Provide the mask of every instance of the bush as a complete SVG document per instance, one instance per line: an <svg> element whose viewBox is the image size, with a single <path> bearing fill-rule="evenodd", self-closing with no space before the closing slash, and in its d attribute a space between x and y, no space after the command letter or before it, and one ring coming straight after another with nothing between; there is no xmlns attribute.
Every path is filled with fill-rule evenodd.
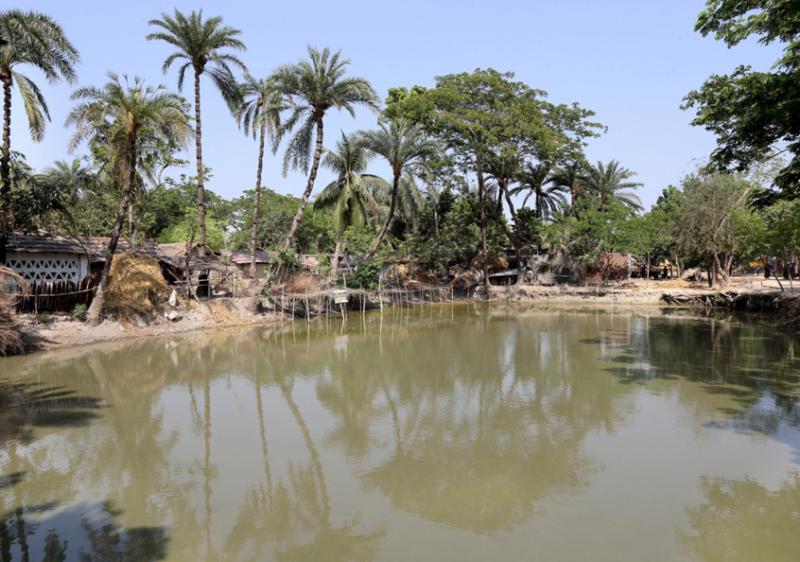
<svg viewBox="0 0 800 562"><path fill-rule="evenodd" d="M88 309L86 304L79 303L75 305L71 313L71 317L75 320L85 321Z"/></svg>
<svg viewBox="0 0 800 562"><path fill-rule="evenodd" d="M369 290L377 289L378 285L379 277L382 267L381 262L377 260L361 263L348 277L347 282L349 287L354 288Z"/></svg>

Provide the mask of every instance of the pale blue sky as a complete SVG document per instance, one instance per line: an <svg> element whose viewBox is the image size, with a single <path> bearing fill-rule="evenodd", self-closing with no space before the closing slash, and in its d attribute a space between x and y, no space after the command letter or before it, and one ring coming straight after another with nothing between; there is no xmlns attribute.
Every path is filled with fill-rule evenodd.
<svg viewBox="0 0 800 562"><path fill-rule="evenodd" d="M742 62L764 69L774 62L778 51L749 42L731 50L712 38L704 38L692 30L697 13L703 8L704 0L492 0L410 0L395 2L341 0L337 2L192 1L32 0L11 2L10 6L47 12L59 21L82 55L78 70L80 86L101 84L107 71L142 76L149 82L176 88L176 74L161 75L161 63L170 50L167 45L143 40L150 29L146 22L165 10L202 8L207 15L222 15L227 23L242 30L248 49L242 56L255 76L265 75L279 64L294 62L305 55L307 45L340 49L352 62L351 73L368 78L383 99L389 86L432 84L434 76L486 67L515 72L518 79L549 92L552 102L578 102L594 111L609 132L590 142L587 152L591 161L615 159L638 173L644 201L650 205L666 185L675 183L714 147L713 135L689 125L692 115L679 109L682 97L712 73L726 73ZM204 157L215 174L208 187L228 198L254 185L256 144L242 135L210 83L204 85ZM56 159L71 158L66 149L69 132L63 127L72 88L66 84L48 85L42 81L53 119L41 144L30 141L18 99L14 99L13 147L24 152L35 169L48 166ZM281 193L301 194L305 178L297 172L281 177L279 155L266 158L264 184ZM346 132L374 126L375 117L365 110L355 119L332 112L326 123L326 146L332 147L342 129ZM321 172L318 187L330 179L330 173ZM376 160L375 173L387 172Z"/></svg>

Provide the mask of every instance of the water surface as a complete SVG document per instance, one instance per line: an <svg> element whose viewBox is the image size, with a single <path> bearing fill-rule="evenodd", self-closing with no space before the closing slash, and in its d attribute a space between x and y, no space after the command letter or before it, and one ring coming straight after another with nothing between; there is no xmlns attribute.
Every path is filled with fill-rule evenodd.
<svg viewBox="0 0 800 562"><path fill-rule="evenodd" d="M338 320L154 339L0 360L0 560L100 562L109 560L444 561L528 560L545 561L800 561L800 360L796 338L753 322L626 313L445 305Z"/></svg>

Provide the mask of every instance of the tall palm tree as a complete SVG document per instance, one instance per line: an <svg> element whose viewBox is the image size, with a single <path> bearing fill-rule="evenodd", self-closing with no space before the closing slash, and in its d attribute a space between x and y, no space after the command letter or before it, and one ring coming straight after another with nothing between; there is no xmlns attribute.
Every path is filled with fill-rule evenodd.
<svg viewBox="0 0 800 562"><path fill-rule="evenodd" d="M588 190L598 196L600 203L599 209L605 211L609 200L613 199L633 210L642 210L642 203L638 196L629 190L640 188L643 184L638 182L628 181L635 173L621 166L618 161L612 160L606 164L600 161L595 165L588 168L584 177L583 182Z"/></svg>
<svg viewBox="0 0 800 562"><path fill-rule="evenodd" d="M205 169L203 164L202 147L201 95L200 78L204 74L210 78L230 108L235 108L240 102L240 91L230 66L246 71L244 63L235 56L226 50L246 51L244 43L238 37L241 31L223 24L223 17L214 17L203 20L202 10L193 11L187 16L175 8L174 17L162 12L161 19L150 20L149 24L164 29L147 35L146 40L160 40L178 48L164 60L162 69L165 74L176 60L183 62L178 70L178 89L182 90L186 70L191 67L194 75L195 142L198 201L198 243L204 250L206 246L206 212L204 183Z"/></svg>
<svg viewBox="0 0 800 562"><path fill-rule="evenodd" d="M78 52L66 37L61 27L49 16L34 11L9 10L0 12L0 79L3 92L3 129L2 152L0 156L0 264L5 260L6 237L12 225L7 196L11 189L11 126L12 86L16 85L26 113L31 137L37 142L43 138L46 120L50 119L49 110L41 90L32 79L18 71L17 67L26 65L39 70L50 83L63 79L71 83L76 78L74 67L79 60Z"/></svg>
<svg viewBox="0 0 800 562"><path fill-rule="evenodd" d="M377 130L359 132L359 142L365 146L370 152L382 156L391 166L393 177L390 199L389 209L383 224L368 254L367 259L372 259L386 234L394 216L403 175L410 175L414 164L436 156L438 148L435 142L425 134L421 126L402 119L395 121L381 121Z"/></svg>
<svg viewBox="0 0 800 562"><path fill-rule="evenodd" d="M554 184L564 188L570 193L570 206L574 213L577 202L581 192L583 178L585 171L585 167L582 163L574 162L555 171L552 176L552 180Z"/></svg>
<svg viewBox="0 0 800 562"><path fill-rule="evenodd" d="M553 181L551 164L543 162L536 164L527 161L519 177L521 185L513 191L517 193L528 192L523 201L523 208L530 197L534 197L536 215L540 222L550 217L558 210L566 205L565 194L570 191L567 187Z"/></svg>
<svg viewBox="0 0 800 562"><path fill-rule="evenodd" d="M283 124L277 143L281 137L300 125L289 142L284 156L283 171L285 176L290 166L308 173L307 184L297 211L284 242L286 248L290 247L300 223L305 208L312 192L323 150L324 118L327 111L332 108L345 110L355 117L355 107L361 104L377 110L378 98L368 81L362 78L344 76L350 61L341 57L341 51L332 53L326 48L321 51L308 47L309 60L302 60L296 64L280 67L275 73L279 91L288 98L292 105L289 117ZM312 160L312 138L315 134Z"/></svg>
<svg viewBox="0 0 800 562"><path fill-rule="evenodd" d="M109 80L102 88L88 87L78 89L71 98L78 103L68 115L66 125L76 128L70 143L72 150L84 141L106 148L112 156L112 165L121 184L122 188L114 223L105 256L105 262L96 294L88 313L89 322L96 324L101 320L104 303L104 295L108 280L108 275L131 198L137 183L137 167L148 144L171 143L179 147L184 147L191 133L190 121L185 100L175 94L166 91L163 86L149 87L138 77L131 82L125 77L123 82L115 73L108 73Z"/></svg>
<svg viewBox="0 0 800 562"><path fill-rule="evenodd" d="M314 209L333 209L333 221L336 237L336 245L332 260L332 267L335 273L341 251L343 235L348 226L366 223L370 218L379 216L379 208L371 192L375 188L389 189L387 182L377 176L364 173L371 154L360 144L342 133L342 138L337 144L335 151L326 151L322 164L337 174L337 178L325 187L320 193L314 203Z"/></svg>
<svg viewBox="0 0 800 562"><path fill-rule="evenodd" d="M259 80L247 74L244 82L241 86L242 102L235 115L244 129L245 134L252 132L254 139L258 133L259 144L254 206L253 208L251 234L251 260L249 274L252 279L256 279L256 254L258 223L261 197L261 186L265 141L268 136L273 141L280 126L280 112L288 108L285 99L278 90L274 79L269 78Z"/></svg>

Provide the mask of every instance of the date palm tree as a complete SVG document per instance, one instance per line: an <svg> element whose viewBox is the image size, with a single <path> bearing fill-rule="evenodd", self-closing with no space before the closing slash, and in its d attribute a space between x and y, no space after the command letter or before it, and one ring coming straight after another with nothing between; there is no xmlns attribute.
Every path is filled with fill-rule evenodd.
<svg viewBox="0 0 800 562"><path fill-rule="evenodd" d="M438 148L435 142L425 134L421 126L401 119L394 121L381 121L377 130L359 132L358 141L369 151L384 158L389 164L392 170L393 178L390 196L389 209L382 226L368 253L367 260L372 259L377 251L388 230L394 216L400 191L401 179L405 173L413 185L413 179L410 175L414 164L420 163L426 159L435 157L438 153Z"/></svg>
<svg viewBox="0 0 800 562"><path fill-rule="evenodd" d="M205 75L210 78L230 108L235 108L240 102L240 91L231 67L237 67L243 71L247 70L244 63L228 51L246 51L244 43L238 38L241 31L223 24L223 17L212 17L204 20L202 11L193 11L187 16L175 8L173 17L163 12L160 19L153 19L148 23L164 30L151 33L146 36L146 40L160 40L178 48L163 61L162 70L166 74L175 61L181 61L178 71L178 89L182 91L186 70L192 68L194 77L195 143L198 202L198 243L204 250L206 246L206 208L204 182L205 172L202 151L201 86L201 76Z"/></svg>
<svg viewBox="0 0 800 562"><path fill-rule="evenodd" d="M599 209L603 212L606 208L609 200L614 199L630 209L638 211L642 209L642 203L638 196L629 190L640 188L643 184L638 182L628 181L635 173L621 166L618 161L612 160L606 164L600 161L595 165L588 168L583 179L583 183L587 190L595 194L599 199Z"/></svg>
<svg viewBox="0 0 800 562"><path fill-rule="evenodd" d="M350 60L342 58L340 51L333 53L328 49L318 50L309 46L308 51L309 59L277 69L275 75L279 90L291 103L290 113L283 125L275 146L285 135L297 128L289 142L284 156L283 171L285 175L290 167L308 173L307 183L299 206L284 242L286 248L290 248L313 189L323 149L324 135L324 117L330 108L346 110L354 118L356 106L363 105L374 109L378 108L378 97L368 81L362 78L345 76ZM312 159L312 138L314 138L314 147Z"/></svg>
<svg viewBox="0 0 800 562"><path fill-rule="evenodd" d="M326 186L320 193L314 203L314 209L333 209L333 222L336 238L336 247L331 261L334 274L342 248L342 238L345 231L349 226L367 223L370 218L379 216L380 209L372 194L373 189L389 189L388 183L378 176L363 173L372 155L358 142L342 134L342 139L338 142L335 151L326 151L322 164L337 174L337 178Z"/></svg>
<svg viewBox="0 0 800 562"><path fill-rule="evenodd" d="M554 181L551 174L552 168L550 164L544 162L535 164L527 161L519 177L520 186L514 190L514 193L528 192L523 200L522 207L526 205L529 198L534 195L535 211L540 222L550 217L558 210L566 205L565 194L569 192L569 188Z"/></svg>
<svg viewBox="0 0 800 562"><path fill-rule="evenodd" d="M105 261L96 294L88 312L88 320L95 325L101 320L109 272L133 192L137 184L137 167L140 163L142 155L152 144L171 143L178 147L184 147L191 133L190 118L187 112L188 106L183 98L165 90L163 86L149 87L138 77L130 81L125 76L122 81L115 73L108 73L109 80L102 88L88 87L77 89L71 97L78 103L67 116L66 125L76 128L69 144L72 150L86 140L93 146L102 147L111 155L111 165L122 188L115 219L105 256Z"/></svg>
<svg viewBox="0 0 800 562"><path fill-rule="evenodd" d="M48 106L38 85L29 77L19 72L18 67L27 66L38 69L50 83L63 79L72 83L76 76L74 67L79 61L78 52L66 37L61 27L47 15L33 11L8 10L0 12L0 80L3 92L3 128L2 151L0 155L0 264L4 261L7 235L11 227L11 218L8 206L8 195L11 189L11 126L12 88L15 84L27 117L30 134L34 141L39 141L43 138L46 120L50 119Z"/></svg>
<svg viewBox="0 0 800 562"><path fill-rule="evenodd" d="M555 171L552 176L553 183L566 189L570 195L570 207L574 213L576 209L577 202L581 194L582 187L582 183L585 173L585 165L577 162L573 162Z"/></svg>
<svg viewBox="0 0 800 562"><path fill-rule="evenodd" d="M251 239L251 258L249 274L252 279L256 279L256 255L258 224L261 198L261 187L265 141L268 136L273 141L280 127L280 114L288 105L276 86L275 80L270 78L259 80L247 74L241 87L242 103L236 112L236 116L244 130L245 134L252 132L254 138L258 136L259 143L254 205L252 216Z"/></svg>

